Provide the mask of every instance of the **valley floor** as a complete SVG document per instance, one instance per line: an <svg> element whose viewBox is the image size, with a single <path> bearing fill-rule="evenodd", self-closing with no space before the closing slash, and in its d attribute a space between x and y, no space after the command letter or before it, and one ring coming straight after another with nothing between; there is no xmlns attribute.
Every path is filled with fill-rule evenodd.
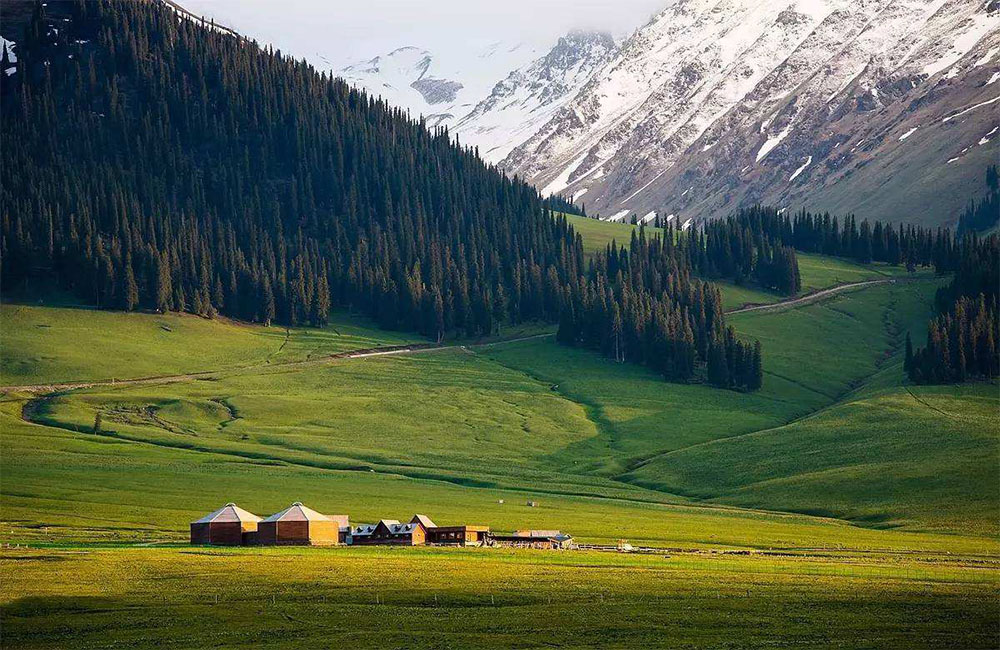
<svg viewBox="0 0 1000 650"><path fill-rule="evenodd" d="M729 316L740 334L765 344L765 388L752 395L666 382L647 370L558 345L537 326L505 331L499 341L467 341L414 354L338 357L344 351L420 343L341 314L324 330L267 328L174 315L123 314L27 305L0 305L4 344L0 375L6 385L115 381L72 390L6 393L0 400L1 541L0 572L5 647L99 647L105 638L142 648L207 638L226 646L310 645L333 638L366 646L384 629L400 646L496 645L725 647L739 629L743 647L770 647L777 636L796 647L994 647L999 639L1000 537L998 386L922 387L903 384L900 349L906 331L921 337L938 279L921 275L911 281L868 285L808 303ZM192 549L184 544L188 522L230 500L262 516L298 500L324 513L349 513L355 523L427 513L439 524L478 523L497 529L560 528L584 542L613 544L618 540L671 549L655 555L423 549ZM804 276L814 289L885 276L883 271L817 258ZM122 383L120 379L178 374L169 382Z"/></svg>

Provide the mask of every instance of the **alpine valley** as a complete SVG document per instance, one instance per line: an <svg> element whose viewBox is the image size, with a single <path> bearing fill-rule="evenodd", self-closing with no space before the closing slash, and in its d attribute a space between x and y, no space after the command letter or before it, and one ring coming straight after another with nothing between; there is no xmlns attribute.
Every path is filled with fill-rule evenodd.
<svg viewBox="0 0 1000 650"><path fill-rule="evenodd" d="M997 648L1000 625L1000 0L117 0L1 0L0 19L0 649L219 648L753 650Z"/></svg>

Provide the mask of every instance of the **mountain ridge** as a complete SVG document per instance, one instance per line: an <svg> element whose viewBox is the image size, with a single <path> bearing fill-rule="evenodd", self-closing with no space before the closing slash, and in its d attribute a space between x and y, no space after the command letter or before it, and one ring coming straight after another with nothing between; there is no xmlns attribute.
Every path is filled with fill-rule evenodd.
<svg viewBox="0 0 1000 650"><path fill-rule="evenodd" d="M623 44L618 54L534 135L512 151L500 166L549 191L561 191L586 201L590 212L617 218L653 210L693 217L719 216L748 203L767 202L781 206L863 212L865 216L898 221L942 222L958 216L995 147L975 144L997 125L978 115L956 121L915 154L920 164L906 165L891 145L927 143L928 123L993 97L982 89L996 81L1000 12L997 1L943 0L906 2L830 0L740 3L729 0L680 0L673 2ZM929 171L928 166L950 164L944 173ZM915 216L911 212L929 206L934 214ZM844 147L858 147L849 158L838 153ZM872 162L886 153L886 165Z"/></svg>

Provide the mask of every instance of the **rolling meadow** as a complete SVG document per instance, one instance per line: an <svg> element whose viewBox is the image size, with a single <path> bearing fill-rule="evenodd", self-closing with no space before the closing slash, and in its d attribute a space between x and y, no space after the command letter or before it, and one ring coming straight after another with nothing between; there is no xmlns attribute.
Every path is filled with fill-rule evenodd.
<svg viewBox="0 0 1000 650"><path fill-rule="evenodd" d="M339 312L324 329L266 327L186 315L100 312L63 303L0 305L3 338L0 461L3 503L0 566L5 647L101 647L107 643L137 647L204 645L310 647L318 642L373 643L377 637L400 647L532 646L527 637L578 647L724 647L737 634L743 647L770 647L775 635L812 647L991 647L998 640L998 386L908 386L901 369L904 333L921 337L940 278L802 254L803 293L870 279L895 279L790 308L743 312L729 317L741 337L763 342L766 362L763 390L747 393L668 383L647 369L556 344L548 326L526 326L491 339L445 341L440 347L361 358L333 357L348 351L424 342ZM354 523L426 513L438 523L482 523L498 530L532 527L565 529L585 544L629 543L661 549L653 554L431 549L196 549L186 544L188 522L230 500L263 517L297 499L325 513L348 513ZM778 295L724 284L726 308L779 302ZM608 241L630 226L594 222ZM91 385L53 390L43 387L70 381Z"/></svg>

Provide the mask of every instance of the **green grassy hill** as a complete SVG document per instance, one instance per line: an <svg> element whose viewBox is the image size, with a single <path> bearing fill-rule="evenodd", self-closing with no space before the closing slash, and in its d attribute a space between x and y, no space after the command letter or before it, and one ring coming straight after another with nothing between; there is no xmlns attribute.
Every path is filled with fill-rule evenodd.
<svg viewBox="0 0 1000 650"><path fill-rule="evenodd" d="M337 313L324 329L307 328L264 327L220 319L211 320L188 314L171 313L161 314L111 312L79 307L2 304L0 308L0 330L3 334L3 353L0 357L0 386L145 377L226 369L302 360L349 350L412 342L415 336L375 329L362 318Z"/></svg>
<svg viewBox="0 0 1000 650"><path fill-rule="evenodd" d="M373 619L418 630L410 645L429 645L443 632L454 642L517 646L519 636L496 636L496 626L579 645L615 637L622 647L656 643L648 634L650 621L668 611L699 618L656 638L713 645L734 625L787 611L745 642L753 648L777 636L822 644L863 646L875 629L882 647L914 647L914 629L927 646L972 645L995 636L996 558L1000 554L997 386L915 387L903 384L899 350L906 330L921 338L939 279L922 276L910 281L870 286L803 306L729 316L740 335L765 343L764 388L753 395L665 382L652 372L539 337L369 358L329 360L330 353L406 341L341 313L326 330L269 328L176 315L126 314L33 305L2 305L2 378L7 385L209 372L186 379L96 386L54 394L13 392L0 397L1 540L44 550L0 550L0 578L6 585L1 622L18 647L58 647L66 637L96 646L103 637L145 648L170 638L263 646L291 620L335 620L368 639ZM524 527L565 529L584 542L612 544L617 540L675 549L665 557L520 552L356 549L192 551L184 545L188 522L230 500L264 516L298 499L325 513L348 513L355 523L424 512L441 524L472 522L503 530ZM802 255L803 275L811 289L889 275L895 271ZM371 576L390 569L400 576L423 572L450 577L416 587L386 575L376 606ZM190 618L219 615L245 632L219 635ZM143 634L132 637L105 613L125 608L135 617ZM461 625L423 617L430 606L452 615L460 604L466 616ZM759 300L750 289L723 287L729 305ZM247 572L244 581L204 582L235 567ZM282 638L281 647L316 643L311 632ZM635 624L612 622L595 603L606 603ZM507 335L537 335L531 326Z"/></svg>
<svg viewBox="0 0 1000 650"><path fill-rule="evenodd" d="M614 508L653 503L681 505L708 500L771 510L816 513L919 530L975 531L978 545L997 531L990 511L973 507L939 510L944 493L963 493L978 504L990 501L985 480L996 475L988 435L971 437L976 453L963 458L964 472L914 496L883 490L886 482L934 464L951 449L879 439L869 453L899 469L871 486L871 499L848 499L825 490L820 479L807 497L802 482L814 472L815 455L809 444L787 445L781 466L762 478L735 461L775 452L743 450L743 442L815 427L814 422L859 408L846 399L897 359L903 330L923 324L936 279L879 286L787 311L743 313L731 318L741 335L762 340L767 351L765 389L749 395L704 386L669 384L641 367L611 363L596 354L557 345L549 338L423 352L410 355L322 361L304 366L250 361L194 380L163 384L107 385L39 398L13 395L5 398L12 433L3 440L16 460L5 475L41 482L27 493L43 495L63 484L79 486L91 471L65 476L74 467L46 458L38 440L81 441L103 448L135 448L138 458L152 451L253 468L292 468L352 482L386 476L407 486L401 505L434 483L455 488L513 491L539 498L599 498L614 501ZM597 540L620 536L670 542L678 538L625 517L613 534L583 524L576 533ZM339 489L320 502L365 518L380 516L367 489L345 502ZM587 509L579 502L571 509L528 514L540 526L579 526ZM835 446L822 455L824 471L850 474L858 454ZM298 360L310 349L334 350L341 341L331 331L314 334L326 348L296 343L294 330L283 357ZM190 496L189 516L219 500L190 489L204 482L185 475L176 488ZM282 479L268 493L273 508L297 498L307 483ZM253 481L226 483L229 497L252 503L263 489ZM161 316L99 313L96 331L104 336L114 315L130 325L147 318L153 328ZM191 319L213 329L215 341L231 330L239 337L260 335L255 329ZM350 336L365 348L381 340L382 333L357 327ZM5 500L16 512L31 512L32 498ZM517 522L508 509L492 514L490 523ZM154 497L122 489L142 509ZM146 474L149 468L115 471L127 485L129 473ZM779 479L796 484L783 496L774 487ZM750 536L739 534L728 543L752 545ZM918 411L904 427L926 425ZM184 532L182 515L165 528ZM20 410L36 425L14 423ZM901 371L882 390L898 389ZM92 434L96 415L102 416L99 435ZM40 453L36 468L24 459ZM836 363L817 363L835 352ZM70 514L78 505L71 501L62 508ZM969 450L967 443L955 443L954 451Z"/></svg>

